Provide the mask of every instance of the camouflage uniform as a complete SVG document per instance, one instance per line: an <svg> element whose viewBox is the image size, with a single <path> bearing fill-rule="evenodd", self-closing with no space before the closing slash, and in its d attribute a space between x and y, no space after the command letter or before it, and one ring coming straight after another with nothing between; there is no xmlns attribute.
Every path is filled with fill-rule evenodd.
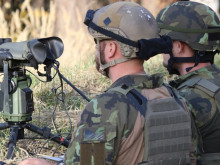
<svg viewBox="0 0 220 165"><path fill-rule="evenodd" d="M220 138L220 122L219 110L216 105L215 99L203 91L189 85L185 87L185 84L196 79L202 78L205 81L210 80L215 86L220 84L220 75L219 70L214 64L214 56L220 49L220 21L216 13L208 6L201 3L186 1L181 1L169 5L160 11L156 18L160 31L160 35L168 35L174 41L180 41L186 43L192 50L194 54L190 54L184 57L174 56L173 52L170 53L170 58L168 62L167 68L170 74L179 74L179 70L176 69L174 64L189 63L193 63L195 66L185 68L188 73L176 81L170 84L178 89L179 89L180 95L184 96L192 105L193 109L192 112L196 119L196 123L202 136L204 153L212 153L216 152L220 153L220 144L218 139ZM200 63L210 63L213 65L190 72L189 72L192 68L197 66Z"/></svg>
<svg viewBox="0 0 220 165"><path fill-rule="evenodd" d="M137 109L133 106L128 98L124 95L118 92L112 91L107 91L92 100L85 108L81 116L81 119L77 126L78 127L74 136L74 138L67 151L66 156L65 164L80 164L80 143L83 141L87 141L98 142L105 141L105 162L109 165L114 163L117 157L119 150L120 144L122 140L128 137L132 130L137 117ZM161 75L155 75L151 76L143 75L129 75L121 78L114 82L109 89L123 85L123 84L134 87L138 90L139 89L150 88L157 88L162 86L163 80ZM90 133L91 134L86 135L86 131ZM131 155L127 157L133 157Z"/></svg>
<svg viewBox="0 0 220 165"><path fill-rule="evenodd" d="M192 112L196 119L196 125L197 125L202 136L203 144L203 148L206 154L207 153L211 153L220 152L220 144L218 139L220 139L220 117L219 110L217 107L213 97L210 96L197 88L193 88L188 86L185 86L179 90L179 94L187 99L192 106ZM205 67L189 73L183 76L179 79L170 83L173 87L177 88L182 84L188 80L197 77L206 79L217 85L220 84L220 70L214 65L210 65L212 66Z"/></svg>

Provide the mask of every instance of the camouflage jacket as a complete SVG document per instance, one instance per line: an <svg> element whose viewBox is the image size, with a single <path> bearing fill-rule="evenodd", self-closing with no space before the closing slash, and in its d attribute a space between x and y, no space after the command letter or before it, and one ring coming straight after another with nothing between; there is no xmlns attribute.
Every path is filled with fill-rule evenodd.
<svg viewBox="0 0 220 165"><path fill-rule="evenodd" d="M105 164L110 165L116 161L120 146L122 140L128 137L133 129L137 116L137 109L131 104L129 99L124 95L120 93L115 91L107 90L106 92L98 96L89 102L83 111L81 117L80 121L77 126L77 129L74 136L72 141L66 153L65 158L65 164L69 165L72 164L76 165L80 164L80 159L83 159L81 154L82 146L84 146L80 144L88 144L89 142L96 143L100 143L104 142L104 150L103 150L105 157ZM119 79L111 85L110 89L124 85L131 86L138 90L139 89L150 88L156 88L162 86L163 82L162 75L155 75L151 76L143 75L128 75ZM91 162L91 164L95 164L93 156L90 160L86 160ZM127 155L128 157L132 157L134 155ZM87 145L88 150L90 145Z"/></svg>
<svg viewBox="0 0 220 165"><path fill-rule="evenodd" d="M185 87L179 89L179 94L185 98L192 106L191 110L195 118L197 127L199 128L199 131L202 137L204 151L209 153L212 152L220 152L220 145L219 141L220 137L220 114L213 97L210 96L201 90L200 89L187 86L183 86ZM220 70L214 65L210 65L212 66L205 67L189 73L183 76L179 79L170 83L171 86L178 89L179 86L188 80L196 77L206 79L215 84L219 86L220 84ZM215 140L219 139L217 144Z"/></svg>

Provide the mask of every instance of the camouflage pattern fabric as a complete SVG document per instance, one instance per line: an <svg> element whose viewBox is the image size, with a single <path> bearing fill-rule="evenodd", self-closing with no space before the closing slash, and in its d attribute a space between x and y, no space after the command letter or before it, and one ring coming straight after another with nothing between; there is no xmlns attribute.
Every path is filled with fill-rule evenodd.
<svg viewBox="0 0 220 165"><path fill-rule="evenodd" d="M195 50L210 51L220 49L220 41L219 37L220 29L220 22L218 17L213 10L209 7L203 4L195 2L187 1L181 1L172 4L161 10L158 14L156 20L160 29L160 35L167 35L174 40L182 41L188 44Z"/></svg>
<svg viewBox="0 0 220 165"><path fill-rule="evenodd" d="M78 123L76 132L72 141L66 153L65 158L65 165L76 165L80 164L80 144L85 142L92 143L104 143L105 149L105 164L109 165L113 164L116 159L117 155L119 151L120 144L122 139L127 138L131 132L134 126L137 116L137 109L132 105L127 97L121 93L113 91L108 91L93 99L92 101L88 103L82 113L80 122ZM143 75L128 75L119 79L111 85L109 89L123 85L131 86L138 90L146 88L157 88L163 85L163 79L162 75L155 75L151 76ZM94 164L94 160L92 159L90 164Z"/></svg>
<svg viewBox="0 0 220 165"><path fill-rule="evenodd" d="M199 129L199 131L201 134L203 142L203 146L204 152L211 152L216 151L220 152L220 146L219 142L214 144L210 144L220 139L220 117L219 110L216 105L214 98L210 96L201 90L192 87L186 86L179 90L179 94L185 98L191 105L192 106L191 110L196 120L196 124ZM179 79L170 83L172 87L176 88L188 80L197 77L206 79L215 84L218 85L220 84L220 70L214 65L210 65L210 66L199 69L195 71L189 73L183 76Z"/></svg>

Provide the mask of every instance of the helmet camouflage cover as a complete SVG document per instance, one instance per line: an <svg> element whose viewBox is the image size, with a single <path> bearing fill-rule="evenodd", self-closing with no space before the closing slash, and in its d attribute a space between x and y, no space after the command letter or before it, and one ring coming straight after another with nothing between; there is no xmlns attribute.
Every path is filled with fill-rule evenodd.
<svg viewBox="0 0 220 165"><path fill-rule="evenodd" d="M218 17L214 11L209 7L203 4L195 2L187 1L177 2L172 4L161 10L157 16L156 20L160 29L160 35L167 35L174 40L182 41L188 44L192 49L201 51L205 51L220 50L220 22Z"/></svg>

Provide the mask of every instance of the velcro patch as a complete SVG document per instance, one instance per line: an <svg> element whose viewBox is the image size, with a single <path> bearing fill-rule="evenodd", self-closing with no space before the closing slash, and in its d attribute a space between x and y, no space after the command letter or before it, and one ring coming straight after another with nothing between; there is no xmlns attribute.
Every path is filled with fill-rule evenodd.
<svg viewBox="0 0 220 165"><path fill-rule="evenodd" d="M104 142L105 140L105 128L103 127L92 127L88 128L88 127L84 129L84 137L83 142L93 142L95 141L100 142Z"/></svg>
<svg viewBox="0 0 220 165"><path fill-rule="evenodd" d="M104 23L107 27L111 22L111 21L109 17L107 17L104 21Z"/></svg>

